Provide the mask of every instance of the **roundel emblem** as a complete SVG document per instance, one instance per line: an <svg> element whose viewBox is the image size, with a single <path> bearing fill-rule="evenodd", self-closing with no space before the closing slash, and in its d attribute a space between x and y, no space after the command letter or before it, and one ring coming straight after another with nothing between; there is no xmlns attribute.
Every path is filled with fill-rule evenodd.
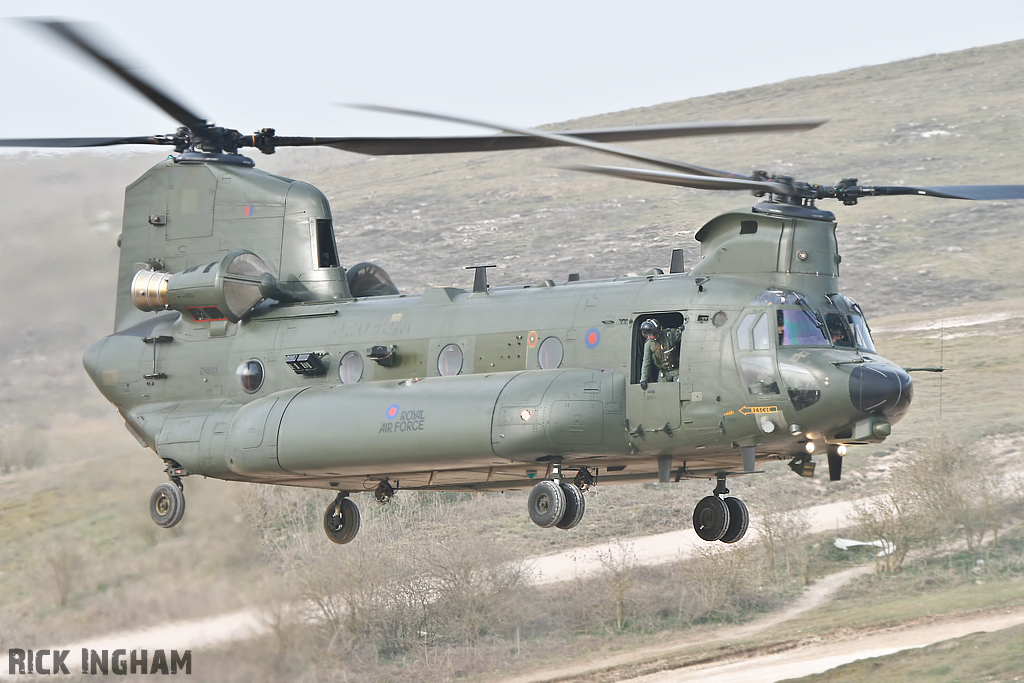
<svg viewBox="0 0 1024 683"><path fill-rule="evenodd" d="M527 339L528 347L532 348L536 346L538 341L538 335L536 331L532 331L528 334Z"/></svg>
<svg viewBox="0 0 1024 683"><path fill-rule="evenodd" d="M386 419L390 420L394 419L399 413L399 408L398 404L393 404L387 409L386 414Z"/></svg>
<svg viewBox="0 0 1024 683"><path fill-rule="evenodd" d="M584 339L587 348L592 349L596 348L600 341L600 331L596 328L590 328L586 333Z"/></svg>

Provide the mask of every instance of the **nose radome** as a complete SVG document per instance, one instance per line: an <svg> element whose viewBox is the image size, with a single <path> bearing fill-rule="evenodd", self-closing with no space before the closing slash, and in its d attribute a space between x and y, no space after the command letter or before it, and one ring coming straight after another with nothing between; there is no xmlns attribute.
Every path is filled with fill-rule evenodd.
<svg viewBox="0 0 1024 683"><path fill-rule="evenodd" d="M850 374L850 397L855 409L868 414L880 414L892 420L902 417L908 410L912 400L913 389L911 376L902 369L893 365L866 364L857 366Z"/></svg>

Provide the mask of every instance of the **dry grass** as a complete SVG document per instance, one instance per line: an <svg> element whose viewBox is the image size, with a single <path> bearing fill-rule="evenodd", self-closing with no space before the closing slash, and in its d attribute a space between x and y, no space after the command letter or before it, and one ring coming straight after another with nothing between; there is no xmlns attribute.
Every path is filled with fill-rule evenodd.
<svg viewBox="0 0 1024 683"><path fill-rule="evenodd" d="M5 207L0 276L0 406L4 433L26 433L47 448L33 469L18 462L0 481L0 647L43 640L47 645L101 632L289 599L295 595L277 563L268 564L259 537L274 530L245 523L266 489L213 481L187 480L189 508L183 523L172 531L156 530L145 514L149 492L163 477L160 460L137 446L80 370L83 345L110 332L122 187L161 157L71 155L0 158L0 206ZM334 163L299 153L258 160L263 168L293 173L320 186L332 199L343 262L378 261L407 292L432 284L466 283L463 264L498 261L497 285L581 273L585 278L616 275L666 264L671 247L684 246L688 264L697 258L693 233L719 210L750 204L747 196L724 197L569 174L549 168L583 158L571 149L432 159L367 160L338 154ZM1022 317L937 332L898 330L945 318L1024 311L1024 261L1009 256L1024 249L1024 203L970 203L893 199L834 208L840 220L844 291L858 298L874 321L881 353L904 365L945 364L945 376L915 375L915 407L887 444L850 453L840 485L796 479L781 466L769 471L767 486L738 479L733 489L754 507L782 491L808 502L864 494L883 484L901 445L947 426L974 438L1024 429L1017 369L1024 349ZM827 182L858 174L863 182L931 184L1017 182L1024 176L1022 157L1004 151L1024 119L1021 45L1013 44L797 81L575 122L580 126L817 114L833 120L815 133L641 144L656 153L743 172L755 165ZM591 494L585 521L573 533L538 529L527 520L522 494L440 497L401 494L391 509L362 506L373 524L400 517L413 532L406 550L380 561L407 564L457 527L515 557L684 526L705 486L696 484L599 488ZM207 656L211 680L264 670L269 678L317 678L301 665L301 657L323 644L284 621L270 638ZM453 678L479 672L480 657L498 668L545 654L527 633L511 642L475 641L468 648L442 647L421 658L391 661L395 679ZM656 625L649 586L678 581L678 575L654 579L637 569L637 583L585 615L611 634L628 622ZM343 552L317 536L323 493L289 492L309 535L311 557ZM359 671L374 666L379 654L355 645L348 650ZM913 611L910 603L893 603L893 619ZM585 644L603 647L609 642L591 634ZM608 558L627 577L633 568ZM949 136L922 136L932 129L948 130ZM567 608L561 620L583 617ZM358 542L371 551L369 533ZM676 617L698 618L679 608Z"/></svg>

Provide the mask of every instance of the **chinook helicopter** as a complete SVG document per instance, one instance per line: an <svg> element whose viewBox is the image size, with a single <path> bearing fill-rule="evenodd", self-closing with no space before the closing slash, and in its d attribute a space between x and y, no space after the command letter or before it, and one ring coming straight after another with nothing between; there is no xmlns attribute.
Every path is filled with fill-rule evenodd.
<svg viewBox="0 0 1024 683"><path fill-rule="evenodd" d="M1024 186L861 186L852 178L828 187L761 172L744 176L612 147L612 142L692 135L810 129L824 122L804 120L688 124L554 133L499 125L500 135L454 138L284 138L268 127L250 135L213 125L116 60L75 25L50 20L32 22L94 59L181 123L170 136L0 140L4 147L91 147L131 144L170 145L176 151L126 188L113 333L86 349L84 367L102 394L118 409L130 434L164 461L169 481L157 485L150 499L150 516L161 527L174 527L186 511L183 480L191 475L334 491L323 518L324 533L335 543L350 543L358 533L361 514L351 495L370 491L385 503L399 490L529 490L528 514L539 527L574 528L585 516L587 488L602 483L714 479L717 485L693 509L694 529L705 540L734 543L744 536L750 516L742 499L728 495L727 477L757 472L767 461L782 460L803 477L814 474L814 455L825 453L830 479L839 480L847 446L882 442L912 404L910 373L876 353L866 317L857 303L840 293L835 216L815 203L830 198L852 205L863 197L907 194L962 199L1024 199ZM440 287L404 295L378 264L341 265L327 198L311 185L260 171L238 150L317 145L375 155L489 151L561 145L592 149L668 170L578 165L579 171L701 189L752 192L761 203L713 218L697 232L702 259L687 272L677 249L668 272L657 270L642 276L490 287L486 265L476 266L473 288ZM642 326L678 330L678 354L661 380L642 375L646 343ZM487 125L477 121L373 106L377 110Z"/></svg>

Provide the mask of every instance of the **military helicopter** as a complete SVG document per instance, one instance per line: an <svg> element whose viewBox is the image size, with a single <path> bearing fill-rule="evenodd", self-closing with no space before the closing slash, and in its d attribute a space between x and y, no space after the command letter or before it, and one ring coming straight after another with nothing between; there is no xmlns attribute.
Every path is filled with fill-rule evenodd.
<svg viewBox="0 0 1024 683"><path fill-rule="evenodd" d="M248 136L208 122L117 61L73 24L48 20L35 22L111 71L182 124L173 135L133 137L0 140L4 147L90 147L130 144L168 145L176 151L126 188L113 334L90 345L83 365L102 394L118 409L130 434L164 461L168 479L150 496L150 516L162 528L176 525L185 513L184 478L195 475L238 481L318 488L335 492L323 518L324 533L335 543L350 543L359 532L360 514L351 494L372 491L377 501L388 502L398 490L529 490L528 514L539 527L574 528L586 514L585 490L600 483L714 479L717 485L693 510L694 529L703 540L734 543L744 536L750 518L744 501L728 494L727 477L757 472L767 461L784 460L802 477L814 474L814 454L825 453L831 480L842 477L842 457L849 445L882 442L910 407L913 386L908 371L876 354L866 317L858 304L840 293L835 215L814 205L824 198L854 204L863 197L906 194L963 199L1024 199L1024 186L867 187L850 178L828 187L761 172L744 176L612 147L613 142L713 133L806 130L824 122L800 120L671 125L555 133L498 125L503 135L438 138L330 138L277 136L269 127ZM314 145L376 155L466 152L569 145L617 155L668 170L581 165L580 171L702 189L753 192L760 204L716 217L700 228L701 260L687 272L676 249L668 273L657 269L643 276L489 287L486 265L475 266L473 288L440 287L405 295L376 263L341 266L328 200L312 185L259 171L239 150ZM670 329L678 340L657 376L645 362L650 328ZM467 119L376 107L381 110L481 124Z"/></svg>

